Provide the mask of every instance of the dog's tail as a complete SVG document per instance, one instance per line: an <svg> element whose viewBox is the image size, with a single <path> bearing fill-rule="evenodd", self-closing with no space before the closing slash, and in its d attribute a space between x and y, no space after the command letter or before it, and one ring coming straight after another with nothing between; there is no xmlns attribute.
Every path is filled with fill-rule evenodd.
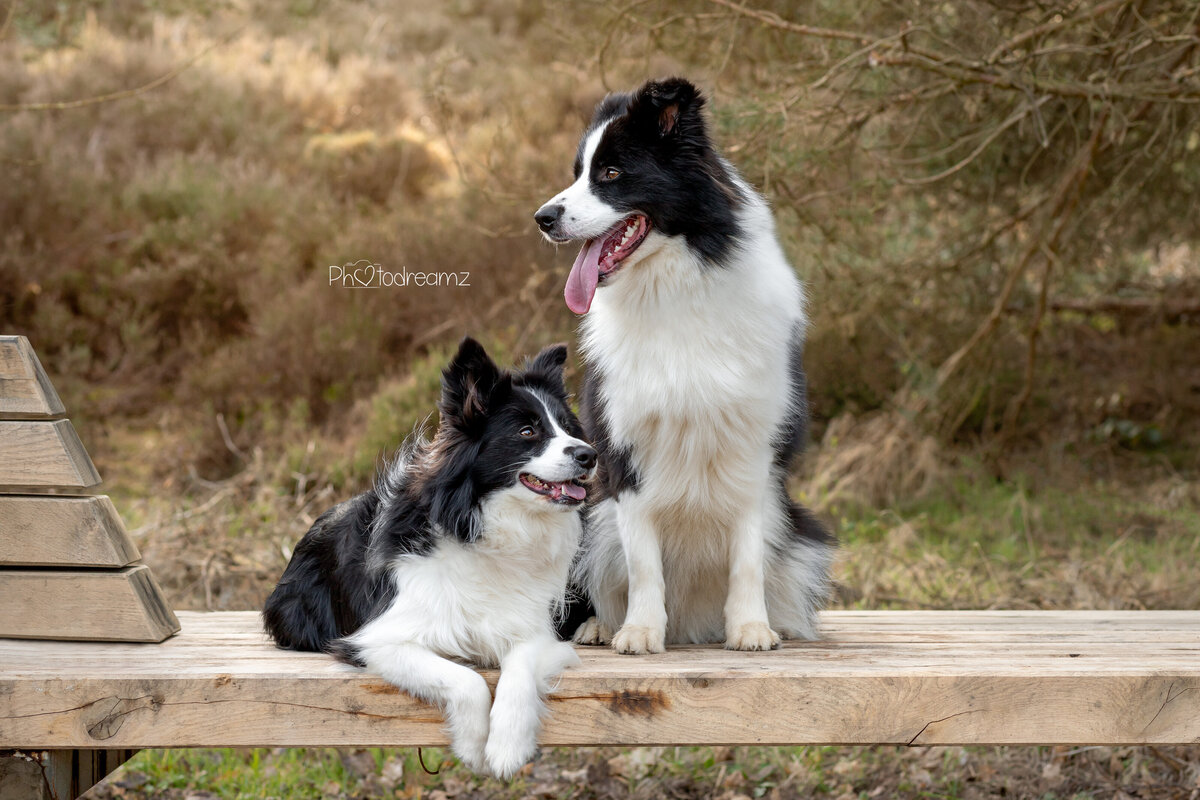
<svg viewBox="0 0 1200 800"><path fill-rule="evenodd" d="M328 651L333 641L356 630L365 620L375 599L364 568L360 565L356 571L350 564L360 564L369 521L374 511L373 495L361 495L322 514L298 544L282 577L264 605L263 614L264 628L280 648L317 652Z"/></svg>
<svg viewBox="0 0 1200 800"><path fill-rule="evenodd" d="M283 576L264 605L263 620L266 631L282 649L323 652L329 642L339 637L328 587L322 579L315 559L305 556L298 550L289 564Z"/></svg>

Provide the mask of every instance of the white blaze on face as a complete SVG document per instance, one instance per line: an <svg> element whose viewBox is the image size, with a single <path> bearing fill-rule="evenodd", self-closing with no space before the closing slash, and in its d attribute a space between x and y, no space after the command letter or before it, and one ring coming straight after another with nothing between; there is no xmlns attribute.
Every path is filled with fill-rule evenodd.
<svg viewBox="0 0 1200 800"><path fill-rule="evenodd" d="M563 210L560 232L564 237L572 239L591 239L601 236L623 219L626 215L612 207L594 194L589 177L591 172L593 157L604 134L613 120L609 120L590 133L585 142L581 171L578 179L546 205L561 205Z"/></svg>
<svg viewBox="0 0 1200 800"><path fill-rule="evenodd" d="M546 416L553 430L553 436L542 453L526 463L522 470L542 480L560 482L580 478L580 468L574 456L567 452L568 448L579 446L588 447L587 443L572 436L561 428L550 409L550 403L537 392L532 392L546 410Z"/></svg>

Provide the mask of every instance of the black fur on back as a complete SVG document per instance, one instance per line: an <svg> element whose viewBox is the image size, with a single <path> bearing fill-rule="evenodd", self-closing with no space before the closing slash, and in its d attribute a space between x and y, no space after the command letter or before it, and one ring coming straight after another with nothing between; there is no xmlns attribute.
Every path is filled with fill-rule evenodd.
<svg viewBox="0 0 1200 800"><path fill-rule="evenodd" d="M567 354L565 344L548 347L515 372L501 371L475 340L466 337L443 375L439 426L432 441L415 435L403 444L395 457L379 469L374 488L323 513L296 547L286 570L263 608L264 627L281 648L327 652L355 664L358 655L341 640L387 609L397 592L390 565L401 555L428 555L444 535L468 544L477 541L482 529L480 509L487 494L514 484L521 466L544 451L553 433L548 410L561 428L581 439L584 433L568 406L562 368ZM517 430L531 424L539 433L533 438L515 435Z"/></svg>

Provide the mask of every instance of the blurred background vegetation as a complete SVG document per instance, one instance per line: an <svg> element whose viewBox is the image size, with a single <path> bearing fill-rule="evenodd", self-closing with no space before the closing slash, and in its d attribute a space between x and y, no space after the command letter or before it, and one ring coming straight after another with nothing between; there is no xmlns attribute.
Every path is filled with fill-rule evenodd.
<svg viewBox="0 0 1200 800"><path fill-rule="evenodd" d="M431 413L447 348L468 331L507 360L574 336L561 291L570 258L536 237L530 214L568 180L577 137L600 96L658 75L683 74L705 86L720 146L773 203L782 239L809 291L813 324L807 351L816 437L792 488L828 519L844 543L835 605L859 607L1200 607L1200 138L1200 4L1192 0L919 3L626 0L622 2L257 0L10 0L0 5L0 331L30 336L150 565L178 608L257 608L316 514L366 485L378 458ZM428 793L518 796L539 784L556 796L720 796L1090 796L1200 789L1196 752L965 750L896 753L824 750L551 754L515 788L476 783L454 769L435 779L382 752L301 757L285 753L146 756L118 793L163 796ZM389 271L469 271L472 286L351 290L329 285L329 267L366 259Z"/></svg>

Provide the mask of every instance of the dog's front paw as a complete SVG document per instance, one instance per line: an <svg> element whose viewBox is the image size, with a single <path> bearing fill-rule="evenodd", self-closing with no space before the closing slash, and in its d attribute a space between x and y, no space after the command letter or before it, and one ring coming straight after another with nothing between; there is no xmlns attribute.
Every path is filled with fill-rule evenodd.
<svg viewBox="0 0 1200 800"><path fill-rule="evenodd" d="M527 738L519 736L495 735L488 741L486 748L486 762L488 771L494 776L503 780L509 780L527 763L532 760L537 751L536 739L531 737Z"/></svg>
<svg viewBox="0 0 1200 800"><path fill-rule="evenodd" d="M582 645L606 645L613 639L612 629L601 621L594 615L578 627L573 637L573 641Z"/></svg>
<svg viewBox="0 0 1200 800"><path fill-rule="evenodd" d="M487 766L485 753L489 737L490 721L490 694L485 683L480 679L480 690L474 693L447 708L448 732L450 734L452 750L462 763L474 772L483 772Z"/></svg>
<svg viewBox="0 0 1200 800"><path fill-rule="evenodd" d="M661 653L665 651L665 633L663 629L644 626L626 624L622 626L612 638L612 646L618 653L632 654Z"/></svg>
<svg viewBox="0 0 1200 800"><path fill-rule="evenodd" d="M491 710L490 723L490 733L485 752L488 771L496 777L507 780L532 759L537 750L537 736L540 726L540 704L535 697L524 698L513 695L501 696L498 691L498 697Z"/></svg>
<svg viewBox="0 0 1200 800"><path fill-rule="evenodd" d="M758 651L777 649L780 645L781 637L764 622L752 622L728 628L724 647L731 650Z"/></svg>
<svg viewBox="0 0 1200 800"><path fill-rule="evenodd" d="M485 724L482 729L474 728L455 737L452 742L452 750L462 763L472 771L479 773L484 771L487 766L486 752L488 741L488 730Z"/></svg>

